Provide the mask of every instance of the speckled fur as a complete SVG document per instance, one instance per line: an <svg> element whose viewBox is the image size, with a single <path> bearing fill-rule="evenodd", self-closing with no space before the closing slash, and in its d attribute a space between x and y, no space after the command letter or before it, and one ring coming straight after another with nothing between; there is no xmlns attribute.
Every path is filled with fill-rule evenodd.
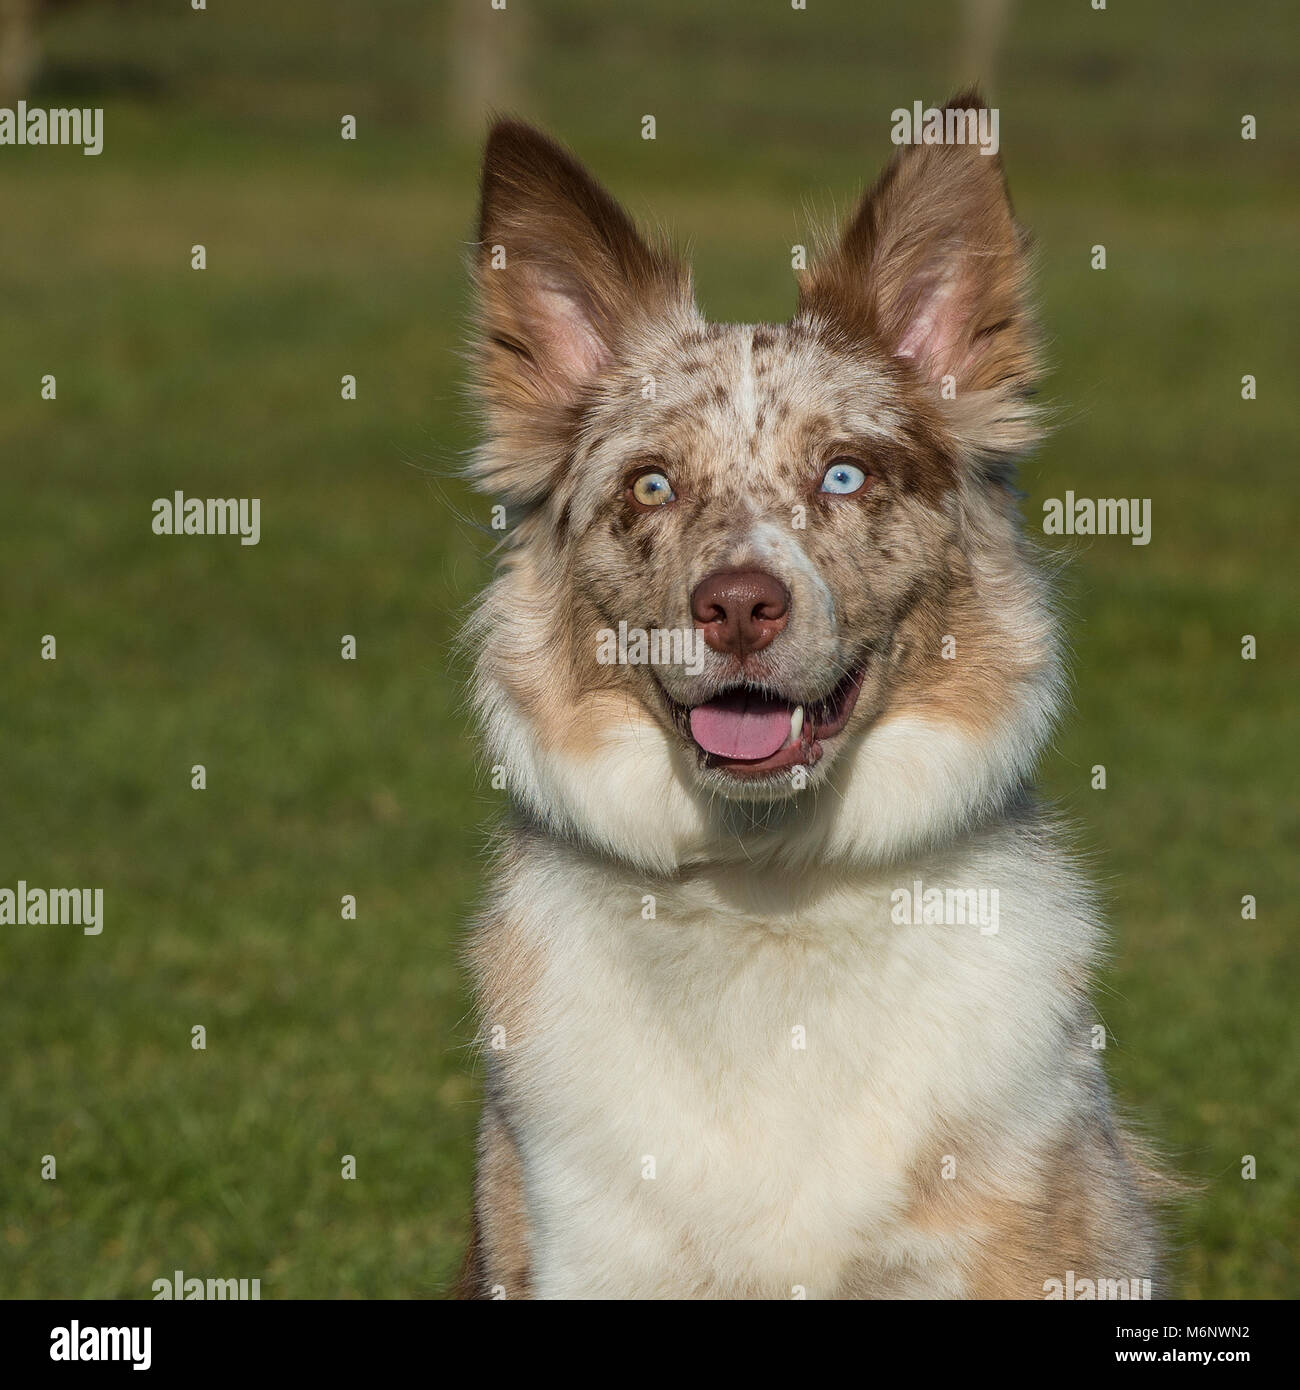
<svg viewBox="0 0 1300 1390"><path fill-rule="evenodd" d="M530 128L503 122L488 141L480 234L478 381L487 430L472 476L512 512L500 567L469 628L489 763L503 770L512 805L487 904L470 942L490 1083L480 1148L476 1233L461 1291L469 1297L1042 1297L1051 1278L1160 1278L1143 1167L1113 1120L1087 997L1102 935L1087 889L1027 787L1057 711L1061 682L1056 617L1006 479L1039 430L1028 396L1036 369L1024 250L996 162L965 148L926 147L902 152L804 283L789 324L711 325L700 317L675 258L642 240L620 209L568 155ZM596 633L612 626L690 628L689 593L705 574L752 565L777 574L791 592L790 623L746 674L792 699L817 700L857 665L866 670L857 709L800 789L786 780L741 786L701 759L673 713L727 684L729 657L711 651L704 671L597 664ZM1000 891L1000 928L895 924L890 895L913 883ZM859 498L832 498L817 488L829 460L847 454L864 462L873 482ZM648 466L670 475L678 500L650 515L628 504L627 479Z"/></svg>

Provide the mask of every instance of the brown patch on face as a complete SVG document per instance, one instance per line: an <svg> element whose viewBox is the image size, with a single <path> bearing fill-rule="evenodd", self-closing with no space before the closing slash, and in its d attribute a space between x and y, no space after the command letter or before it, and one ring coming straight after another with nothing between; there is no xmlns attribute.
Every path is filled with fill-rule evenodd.
<svg viewBox="0 0 1300 1390"><path fill-rule="evenodd" d="M897 631L895 650L896 669L888 700L888 711L921 715L977 735L984 733L1000 713L1014 707L1021 674L1014 663L1019 656L1007 634L994 624L956 559L954 581L949 587L924 595L909 612ZM956 653L950 658L943 655L946 638L953 638Z"/></svg>
<svg viewBox="0 0 1300 1390"><path fill-rule="evenodd" d="M494 583L483 598L490 614L495 603L509 605L510 621L492 625L492 636L480 653L480 674L506 690L513 705L527 721L541 751L560 752L582 759L598 756L605 732L641 719L648 722L654 717L642 710L628 683L644 678L643 668L599 664L596 633L607 625L574 583L574 574L535 543L521 546L507 561L507 573ZM632 525L620 508L606 517L607 526Z"/></svg>
<svg viewBox="0 0 1300 1390"><path fill-rule="evenodd" d="M837 439L830 421L820 420L806 425L808 454L822 470L836 459L847 458L863 467L873 481L887 480L903 495L916 498L932 509L939 510L948 494L959 485L960 475L958 460L938 435L918 419L910 419L900 427L898 442L869 437ZM808 492L813 503L824 510L849 503L855 495L841 496L820 492L821 477L814 471L808 477ZM855 496L866 497L867 488Z"/></svg>
<svg viewBox="0 0 1300 1390"><path fill-rule="evenodd" d="M590 678L582 683L556 683L547 687L538 682L530 682L525 692L516 683L509 686L521 713L527 718L541 748L548 752L561 752L579 760L596 758L605 750L604 737L609 730L624 727L638 720L641 703L621 682L628 670L640 668L601 667L596 664L593 639L590 661L594 670ZM606 681L604 688L597 688L596 681Z"/></svg>
<svg viewBox="0 0 1300 1390"><path fill-rule="evenodd" d="M918 420L912 418L901 427L901 443L890 445L885 451L886 466L894 470L904 490L934 508L938 508L946 495L957 486L959 479L959 465L951 449L945 447L938 437Z"/></svg>

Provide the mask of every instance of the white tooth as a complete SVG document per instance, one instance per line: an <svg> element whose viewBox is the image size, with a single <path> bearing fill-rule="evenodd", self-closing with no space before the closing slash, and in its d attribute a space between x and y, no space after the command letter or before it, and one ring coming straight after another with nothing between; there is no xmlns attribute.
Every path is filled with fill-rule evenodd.
<svg viewBox="0 0 1300 1390"><path fill-rule="evenodd" d="M804 722L804 708L802 704L795 708L791 716L791 725L790 734L787 746L796 743L800 736Z"/></svg>

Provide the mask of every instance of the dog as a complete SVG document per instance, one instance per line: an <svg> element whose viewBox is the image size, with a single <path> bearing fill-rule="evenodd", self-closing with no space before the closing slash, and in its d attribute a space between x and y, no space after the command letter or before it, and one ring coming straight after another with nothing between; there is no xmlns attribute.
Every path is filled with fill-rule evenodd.
<svg viewBox="0 0 1300 1390"><path fill-rule="evenodd" d="M1040 352L1028 295L1028 241L1013 216L1000 161L968 143L904 147L799 281L797 309L786 324L710 324L695 308L689 274L666 246L642 236L622 208L570 154L528 124L501 120L485 144L475 267L474 373L486 431L469 472L509 521L497 571L466 626L475 657L474 699L495 784L509 791L510 817L495 846L490 893L468 943L486 1069L471 1239L457 1294L469 1298L1043 1298L1090 1286L1102 1297L1160 1296L1159 1175L1113 1115L1089 984L1105 940L1092 894L1053 818L1035 805L1028 781L1062 704L1062 650L1050 584L1018 514L1013 468L1045 431L1032 397ZM967 92L944 110L982 106Z"/></svg>

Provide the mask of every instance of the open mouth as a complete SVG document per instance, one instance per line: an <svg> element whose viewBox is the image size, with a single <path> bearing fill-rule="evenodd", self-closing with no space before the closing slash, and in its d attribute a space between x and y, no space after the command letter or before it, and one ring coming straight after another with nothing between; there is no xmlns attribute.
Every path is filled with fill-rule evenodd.
<svg viewBox="0 0 1300 1390"><path fill-rule="evenodd" d="M823 756L823 743L841 732L854 710L865 673L861 667L848 675L829 695L815 702L801 703L789 700L756 686L738 686L694 707L683 708L690 736L704 757L705 764L739 778L756 778L799 765L813 767Z"/></svg>

